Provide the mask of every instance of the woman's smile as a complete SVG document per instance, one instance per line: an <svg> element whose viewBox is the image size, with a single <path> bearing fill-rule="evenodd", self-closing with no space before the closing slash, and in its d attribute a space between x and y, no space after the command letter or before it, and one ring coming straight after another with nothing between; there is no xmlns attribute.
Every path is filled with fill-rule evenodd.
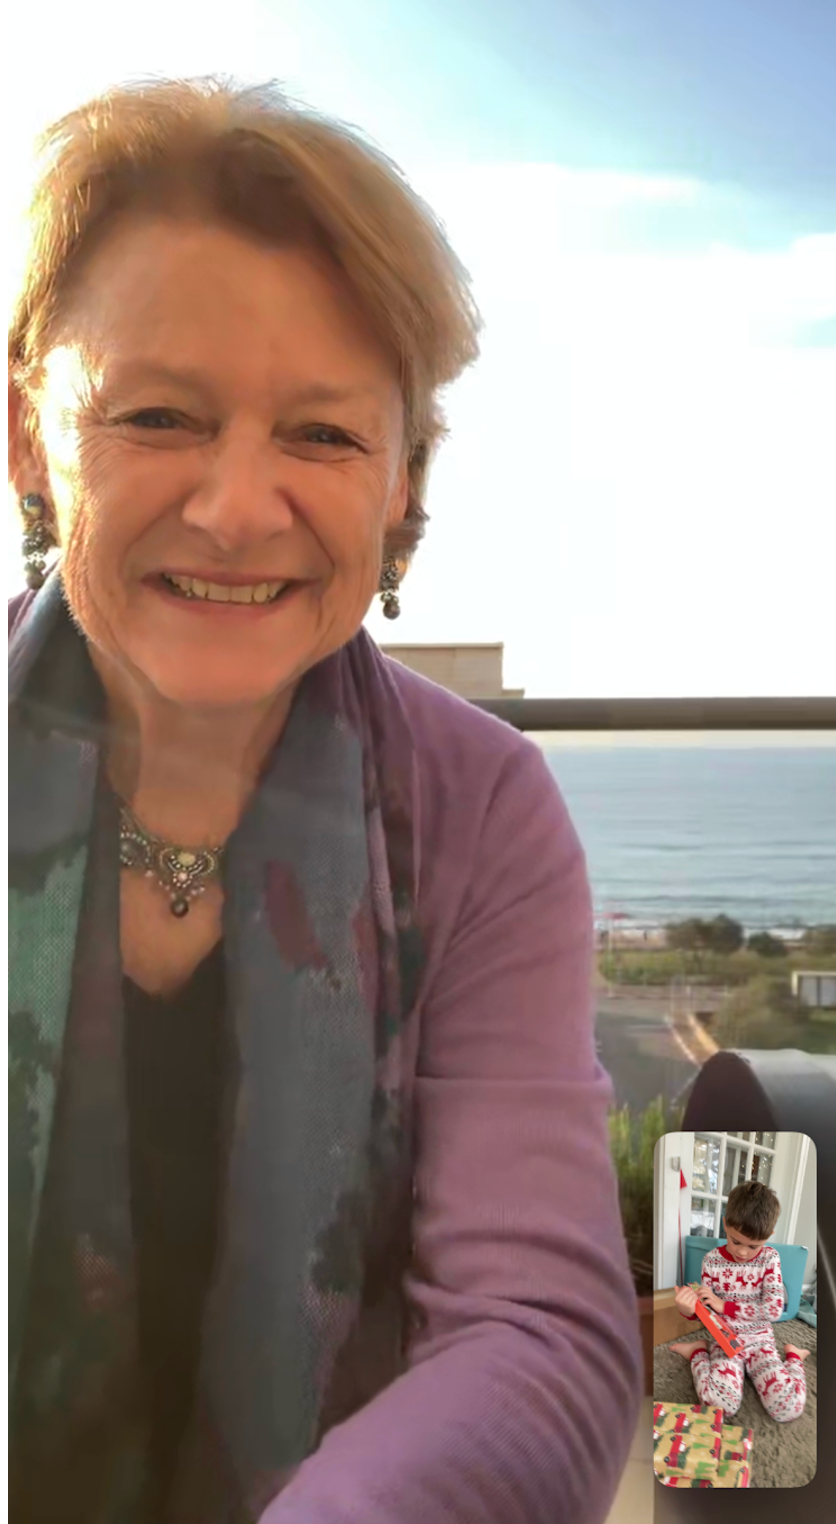
<svg viewBox="0 0 836 1524"><path fill-rule="evenodd" d="M229 579L215 573L217 580L181 573L163 572L146 579L145 585L168 603L178 605L183 611L227 617L233 615L262 616L286 607L311 584L299 579Z"/></svg>

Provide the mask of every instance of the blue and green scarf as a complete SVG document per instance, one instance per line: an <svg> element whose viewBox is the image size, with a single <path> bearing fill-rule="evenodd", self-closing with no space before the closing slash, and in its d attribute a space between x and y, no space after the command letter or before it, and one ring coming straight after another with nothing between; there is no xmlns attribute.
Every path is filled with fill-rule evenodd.
<svg viewBox="0 0 836 1524"><path fill-rule="evenodd" d="M240 1524L257 1518L331 1427L370 1397L364 1326L373 1324L385 1350L374 1379L392 1379L402 1364L404 1316L398 1289L408 1256L411 1197L410 1020L424 959L416 914L415 757L409 726L385 659L362 630L349 645L311 671L299 687L288 723L226 853L224 944L238 1078L229 1117L220 1247L204 1318L198 1400L181 1455L170 1515L193 1524ZM53 1517L67 1524L147 1524L147 1422L138 1393L135 1261L130 1212L118 914L118 825L102 776L108 718L87 649L66 608L58 573L15 619L10 646L10 1354L13 1463L35 1468L56 1491Z"/></svg>

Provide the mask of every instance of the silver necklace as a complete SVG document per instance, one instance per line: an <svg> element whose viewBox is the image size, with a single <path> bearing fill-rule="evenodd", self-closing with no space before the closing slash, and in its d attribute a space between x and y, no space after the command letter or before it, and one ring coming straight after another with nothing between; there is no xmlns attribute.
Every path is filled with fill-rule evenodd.
<svg viewBox="0 0 836 1524"><path fill-rule="evenodd" d="M207 885L220 877L224 858L224 847L184 847L173 844L145 830L126 803L120 801L120 861L123 868L144 872L145 876L155 879L160 888L170 897L170 911L177 919L188 915L191 900L204 892Z"/></svg>

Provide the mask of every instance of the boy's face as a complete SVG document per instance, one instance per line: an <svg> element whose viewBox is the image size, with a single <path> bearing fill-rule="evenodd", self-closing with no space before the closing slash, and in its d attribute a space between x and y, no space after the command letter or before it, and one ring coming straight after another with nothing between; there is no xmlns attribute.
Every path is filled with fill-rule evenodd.
<svg viewBox="0 0 836 1524"><path fill-rule="evenodd" d="M724 1216L723 1222L729 1252L737 1261L745 1263L753 1258L768 1240L757 1241L749 1238L736 1228L729 1227Z"/></svg>

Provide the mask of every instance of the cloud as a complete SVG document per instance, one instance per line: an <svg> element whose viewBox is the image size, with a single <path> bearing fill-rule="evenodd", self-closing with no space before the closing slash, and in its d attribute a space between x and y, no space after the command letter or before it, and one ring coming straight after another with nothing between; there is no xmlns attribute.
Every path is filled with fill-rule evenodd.
<svg viewBox="0 0 836 1524"><path fill-rule="evenodd" d="M472 274L476 294L490 325L532 323L545 344L687 344L702 348L716 344L792 342L792 332L836 318L836 233L802 238L788 233L782 245L763 248L742 247L723 235L722 228L735 198L730 190L688 179L568 170L557 165L521 165L417 167L416 182L443 220L452 241ZM667 226L687 213L688 248L666 248ZM636 208L645 214L636 224Z"/></svg>
<svg viewBox="0 0 836 1524"><path fill-rule="evenodd" d="M695 178L618 172L607 170L579 170L552 163L418 163L410 165L410 172L436 197L446 202L465 193L469 219L481 212L488 217L498 204L511 212L523 212L528 217L535 217L555 204L576 208L620 208L632 205L694 206L707 198L708 188Z"/></svg>

